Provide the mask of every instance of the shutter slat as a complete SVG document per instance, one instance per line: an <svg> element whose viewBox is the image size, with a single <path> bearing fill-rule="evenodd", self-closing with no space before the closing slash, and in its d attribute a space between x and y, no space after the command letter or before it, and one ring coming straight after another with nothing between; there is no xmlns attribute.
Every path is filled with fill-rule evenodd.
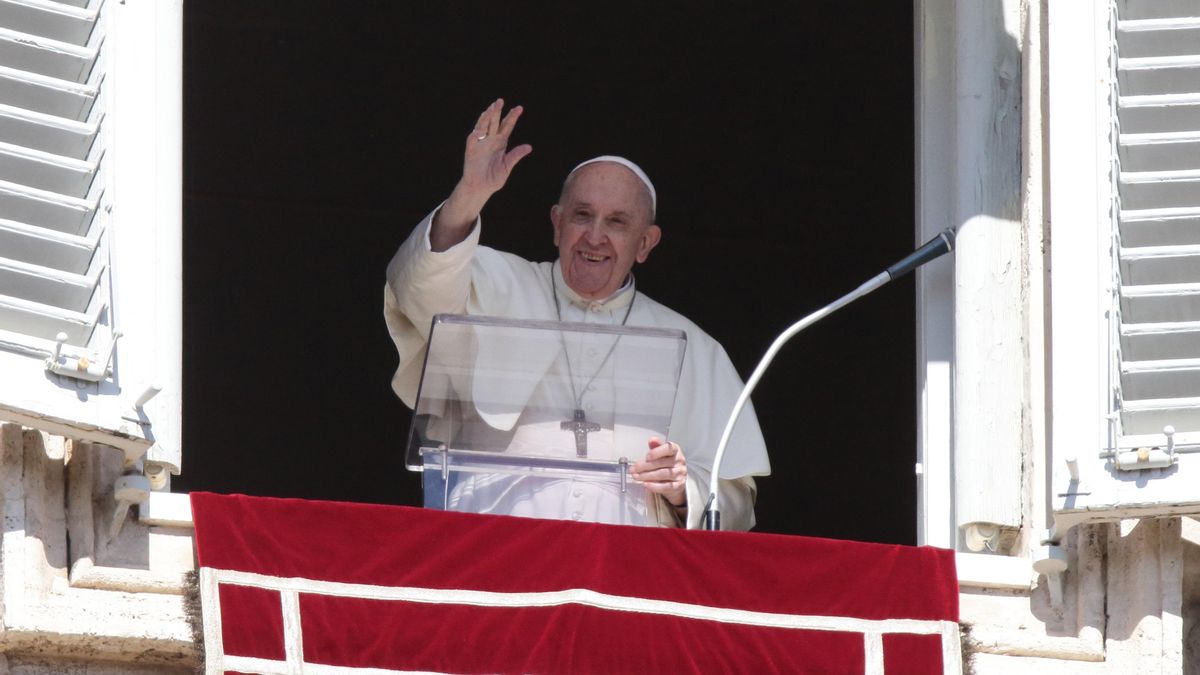
<svg viewBox="0 0 1200 675"><path fill-rule="evenodd" d="M1200 391L1200 359L1174 359L1151 361L1127 361L1122 363L1122 390L1127 400L1183 398Z"/></svg>
<svg viewBox="0 0 1200 675"><path fill-rule="evenodd" d="M76 346L86 346L89 340L104 308L103 304L94 301L88 312L77 312L0 294L0 325L6 330L47 340L53 341L59 332L67 333L68 338L67 343Z"/></svg>
<svg viewBox="0 0 1200 675"><path fill-rule="evenodd" d="M1121 327L1121 349L1122 357L1131 361L1145 361L1179 359L1200 359L1200 321L1182 322L1148 323L1144 324L1126 324Z"/></svg>
<svg viewBox="0 0 1200 675"><path fill-rule="evenodd" d="M81 160L87 158L97 135L99 124L95 122L82 122L53 116L0 104L0 143L19 145L41 151Z"/></svg>
<svg viewBox="0 0 1200 675"><path fill-rule="evenodd" d="M1125 96L1166 95L1183 92L1200 92L1200 55L1193 55L1131 59L1120 59L1118 63L1118 83Z"/></svg>
<svg viewBox="0 0 1200 675"><path fill-rule="evenodd" d="M92 32L96 18L96 10L77 7L47 0L0 0L0 24L14 30L55 40L69 42L75 44L85 44Z"/></svg>
<svg viewBox="0 0 1200 675"><path fill-rule="evenodd" d="M1200 161L1200 131L1159 134L1122 134L1119 155L1122 169L1129 172L1168 171L1181 171L1195 168Z"/></svg>
<svg viewBox="0 0 1200 675"><path fill-rule="evenodd" d="M1137 248L1122 248L1120 252L1121 278L1123 284L1140 285L1180 284L1192 282L1200 282L1200 245L1169 245L1164 246Z"/></svg>
<svg viewBox="0 0 1200 675"><path fill-rule="evenodd" d="M5 257L22 262L77 274L86 274L92 263L99 240L101 228L97 227L87 236L75 236L8 220L0 219L0 249Z"/></svg>
<svg viewBox="0 0 1200 675"><path fill-rule="evenodd" d="M76 159L6 143L0 143L0 179L55 193L81 198L86 197L97 169L97 162Z"/></svg>
<svg viewBox="0 0 1200 675"><path fill-rule="evenodd" d="M1187 284L1167 284L1136 286L1122 285L1120 307L1123 323L1147 323L1182 322L1200 320L1200 282Z"/></svg>
<svg viewBox="0 0 1200 675"><path fill-rule="evenodd" d="M1119 21L1117 30L1119 34L1118 39L1122 57L1169 56L1195 54L1200 44L1200 18L1190 17L1177 18Z"/></svg>
<svg viewBox="0 0 1200 675"><path fill-rule="evenodd" d="M1121 309L1124 320L1140 323L1174 322L1191 321L1200 318L1200 285L1193 284L1191 289L1169 293L1134 295L1132 293L1155 287L1135 287L1122 290Z"/></svg>
<svg viewBox="0 0 1200 675"><path fill-rule="evenodd" d="M9 296L78 312L86 311L100 280L104 266L97 264L87 274L76 274L0 257L0 286Z"/></svg>
<svg viewBox="0 0 1200 675"><path fill-rule="evenodd" d="M1128 435L1156 435L1162 439L1162 429L1168 425L1174 426L1176 430L1186 433L1200 429L1200 397L1134 400L1124 400L1123 405L1123 434Z"/></svg>
<svg viewBox="0 0 1200 675"><path fill-rule="evenodd" d="M43 76L81 83L87 82L99 52L98 48L85 47L10 30L0 27L0 61L9 67Z"/></svg>
<svg viewBox="0 0 1200 675"><path fill-rule="evenodd" d="M1118 101L1118 117L1120 122L1122 135L1132 133L1154 133L1200 131L1200 94L1184 94L1149 96L1119 96Z"/></svg>
<svg viewBox="0 0 1200 675"><path fill-rule="evenodd" d="M1120 20L1136 20L1175 19L1195 16L1200 10L1196 5L1195 0L1118 0L1117 5Z"/></svg>
<svg viewBox="0 0 1200 675"><path fill-rule="evenodd" d="M14 107L64 118L82 121L87 119L98 96L98 87L94 84L82 84L56 78L42 76L29 72L7 67L0 61L0 101Z"/></svg>
<svg viewBox="0 0 1200 675"><path fill-rule="evenodd" d="M9 219L69 234L81 235L88 231L98 208L99 195L94 194L82 199L37 189L0 180L0 213Z"/></svg>
<svg viewBox="0 0 1200 675"><path fill-rule="evenodd" d="M1149 208L1200 208L1200 170L1173 171L1121 172L1120 185L1121 204L1123 208L1133 210Z"/></svg>
<svg viewBox="0 0 1200 675"><path fill-rule="evenodd" d="M1164 209L1122 210L1120 214L1122 243L1132 247L1171 244L1200 244L1200 208L1192 209Z"/></svg>

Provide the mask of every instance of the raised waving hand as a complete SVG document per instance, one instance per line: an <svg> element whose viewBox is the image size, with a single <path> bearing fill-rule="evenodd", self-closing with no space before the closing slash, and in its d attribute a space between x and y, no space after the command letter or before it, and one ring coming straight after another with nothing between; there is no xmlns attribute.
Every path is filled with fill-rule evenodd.
<svg viewBox="0 0 1200 675"><path fill-rule="evenodd" d="M516 164L532 151L531 145L523 144L508 150L509 138L523 111L522 106L514 106L501 118L503 99L498 99L482 112L466 140L462 181L470 190L484 192L489 196L503 187Z"/></svg>
<svg viewBox="0 0 1200 675"><path fill-rule="evenodd" d="M522 106L515 106L502 116L504 101L498 98L482 112L466 140L465 145L462 177L434 219L430 239L434 251L442 251L462 241L470 231L476 218L490 197L504 186L517 163L533 150L527 143L508 149L509 138L523 111Z"/></svg>

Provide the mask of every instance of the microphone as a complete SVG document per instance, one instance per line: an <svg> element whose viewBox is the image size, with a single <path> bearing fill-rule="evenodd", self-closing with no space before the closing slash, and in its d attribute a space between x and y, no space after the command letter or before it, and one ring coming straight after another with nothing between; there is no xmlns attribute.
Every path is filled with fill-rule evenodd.
<svg viewBox="0 0 1200 675"><path fill-rule="evenodd" d="M955 235L954 229L946 229L925 243L912 253L869 280L850 293L795 323L778 336L769 348L746 383L726 424L715 454L710 483L709 496L704 513L703 528L707 530L720 530L720 515L718 490L721 463L734 427L750 395L766 369L782 346L796 334L840 308L921 266L953 250Z"/></svg>
<svg viewBox="0 0 1200 675"><path fill-rule="evenodd" d="M887 273L892 281L933 260L953 250L955 232L951 229L946 229L924 244L911 254L898 262L887 268Z"/></svg>

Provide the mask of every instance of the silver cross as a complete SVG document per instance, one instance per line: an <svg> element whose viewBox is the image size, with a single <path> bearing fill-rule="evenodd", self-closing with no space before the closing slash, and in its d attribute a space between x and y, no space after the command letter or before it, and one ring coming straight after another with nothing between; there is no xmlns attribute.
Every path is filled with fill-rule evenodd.
<svg viewBox="0 0 1200 675"><path fill-rule="evenodd" d="M587 457L587 434L600 431L601 429L600 425L590 422L586 420L585 412L581 409L575 409L573 415L573 420L562 421L560 425L561 430L573 432L575 437L577 457L583 458Z"/></svg>

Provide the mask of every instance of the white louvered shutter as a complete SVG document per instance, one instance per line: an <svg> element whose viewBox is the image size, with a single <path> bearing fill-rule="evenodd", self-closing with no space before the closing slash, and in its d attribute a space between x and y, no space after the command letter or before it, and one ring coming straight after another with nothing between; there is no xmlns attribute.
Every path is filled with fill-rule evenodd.
<svg viewBox="0 0 1200 675"><path fill-rule="evenodd" d="M1049 4L1051 271L1053 492L1055 529L1060 536L1074 524L1094 520L1200 513L1200 338L1200 0L1112 0L1105 4L1064 0Z"/></svg>
<svg viewBox="0 0 1200 675"><path fill-rule="evenodd" d="M41 346L62 331L72 346L88 348L111 339L111 324L105 312L110 303L107 271L106 220L103 209L105 140L100 132L104 119L104 104L100 95L105 73L104 32L98 21L102 3L63 3L46 0L0 0L0 328L5 342Z"/></svg>
<svg viewBox="0 0 1200 675"><path fill-rule="evenodd" d="M1116 306L1118 345L1114 399L1119 403L1118 448L1164 445L1163 427L1173 426L1177 446L1200 443L1200 0L1124 0L1116 4L1117 192L1118 196L1116 244L1119 263L1115 273L1120 296Z"/></svg>
<svg viewBox="0 0 1200 675"><path fill-rule="evenodd" d="M181 162L182 0L0 0L0 418L56 433L121 447L132 461L148 452L147 459L178 473L181 384ZM46 371L56 349L61 352L58 371ZM148 402L141 394L154 386L163 392ZM79 376L90 367L92 378Z"/></svg>

